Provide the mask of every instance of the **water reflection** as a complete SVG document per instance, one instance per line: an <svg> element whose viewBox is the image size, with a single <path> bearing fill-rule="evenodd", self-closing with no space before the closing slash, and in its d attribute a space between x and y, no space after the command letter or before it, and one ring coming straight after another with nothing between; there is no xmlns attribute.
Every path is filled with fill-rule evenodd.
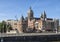
<svg viewBox="0 0 60 42"><path fill-rule="evenodd" d="M19 41L22 42L60 42L60 41Z"/></svg>
<svg viewBox="0 0 60 42"><path fill-rule="evenodd" d="M60 42L60 41L5 41L8 42Z"/></svg>
<svg viewBox="0 0 60 42"><path fill-rule="evenodd" d="M60 42L60 41L19 41L22 42Z"/></svg>
<svg viewBox="0 0 60 42"><path fill-rule="evenodd" d="M51 42L60 42L60 41L48 41Z"/></svg>
<svg viewBox="0 0 60 42"><path fill-rule="evenodd" d="M5 40L3 41L1 38L0 42L56 42L60 42L60 41L43 41L45 40L41 41L28 41L26 40L27 41L22 40L24 41L16 40Z"/></svg>

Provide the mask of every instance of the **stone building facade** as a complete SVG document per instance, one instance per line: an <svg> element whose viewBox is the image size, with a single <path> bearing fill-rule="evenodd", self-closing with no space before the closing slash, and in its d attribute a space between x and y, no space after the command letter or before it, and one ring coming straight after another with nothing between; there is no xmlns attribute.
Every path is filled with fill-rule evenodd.
<svg viewBox="0 0 60 42"><path fill-rule="evenodd" d="M59 20L57 19L47 18L45 11L43 12L39 18L34 17L34 14L32 9L30 8L32 7L30 7L27 13L28 16L25 18L22 16L21 15L21 19L17 21L13 20L8 20L10 21L7 20L6 22L11 24L11 25L14 31L14 29L17 29L19 33L30 32L35 32L48 31L53 31L58 29L59 24Z"/></svg>

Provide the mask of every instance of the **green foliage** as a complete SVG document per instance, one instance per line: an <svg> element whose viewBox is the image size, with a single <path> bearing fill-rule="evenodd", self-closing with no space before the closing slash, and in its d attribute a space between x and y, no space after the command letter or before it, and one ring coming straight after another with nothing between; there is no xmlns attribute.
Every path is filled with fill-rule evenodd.
<svg viewBox="0 0 60 42"><path fill-rule="evenodd" d="M2 23L0 23L0 33L2 28Z"/></svg>
<svg viewBox="0 0 60 42"><path fill-rule="evenodd" d="M5 33L6 31L10 31L12 28L10 24L8 24L4 21L3 20L0 24L0 31L1 33Z"/></svg>

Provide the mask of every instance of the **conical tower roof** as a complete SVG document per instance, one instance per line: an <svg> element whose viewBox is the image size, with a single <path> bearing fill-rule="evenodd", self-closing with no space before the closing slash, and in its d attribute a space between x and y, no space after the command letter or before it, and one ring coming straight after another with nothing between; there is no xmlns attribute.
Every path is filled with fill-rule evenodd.
<svg viewBox="0 0 60 42"><path fill-rule="evenodd" d="M41 13L41 18L43 18L43 13Z"/></svg>
<svg viewBox="0 0 60 42"><path fill-rule="evenodd" d="M46 18L46 14L45 10L43 14L44 18Z"/></svg>
<svg viewBox="0 0 60 42"><path fill-rule="evenodd" d="M45 10L42 14L41 12L41 18L46 18L46 15Z"/></svg>
<svg viewBox="0 0 60 42"><path fill-rule="evenodd" d="M21 21L25 20L24 19L23 14L21 17Z"/></svg>

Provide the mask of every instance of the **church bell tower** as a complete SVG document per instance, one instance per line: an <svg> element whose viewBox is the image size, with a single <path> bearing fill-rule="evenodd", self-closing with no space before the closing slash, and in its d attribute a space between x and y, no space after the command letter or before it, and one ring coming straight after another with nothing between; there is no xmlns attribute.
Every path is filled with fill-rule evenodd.
<svg viewBox="0 0 60 42"><path fill-rule="evenodd" d="M28 20L32 20L33 18L33 10L30 8L32 7L30 7L27 13L28 15Z"/></svg>

